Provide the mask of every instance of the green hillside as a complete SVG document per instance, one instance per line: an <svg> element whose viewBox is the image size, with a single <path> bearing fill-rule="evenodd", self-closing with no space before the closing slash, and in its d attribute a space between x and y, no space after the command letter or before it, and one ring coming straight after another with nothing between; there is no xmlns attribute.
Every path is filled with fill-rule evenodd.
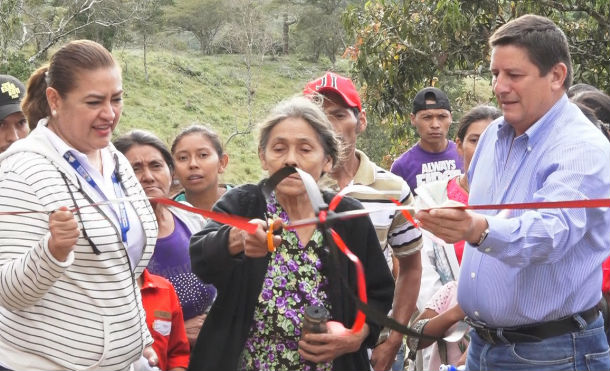
<svg viewBox="0 0 610 371"><path fill-rule="evenodd" d="M196 122L212 126L225 141L236 129L243 131L247 128L248 116L246 81L247 71L243 56L233 55L202 56L197 53L154 51L147 55L149 82L145 80L142 50L125 50L113 52L123 68L125 99L123 115L116 133L120 135L134 128L146 129L155 133L169 145L178 131L182 128ZM297 57L287 56L272 60L268 58L252 68L253 112L254 122L262 121L271 107L284 98L300 93L306 82L322 74L332 66L301 61ZM256 132L235 136L225 148L231 159L223 181L235 184L258 181L262 175L256 151ZM334 69L344 73L347 69L347 61L340 61Z"/></svg>

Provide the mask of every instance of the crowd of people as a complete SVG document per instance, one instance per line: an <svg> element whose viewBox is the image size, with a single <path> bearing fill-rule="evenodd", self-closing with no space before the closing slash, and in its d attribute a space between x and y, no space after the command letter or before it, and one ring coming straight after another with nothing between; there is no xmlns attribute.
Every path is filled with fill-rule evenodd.
<svg viewBox="0 0 610 371"><path fill-rule="evenodd" d="M568 39L550 19L528 14L504 24L490 36L492 87L499 106L481 105L461 114L456 138L448 137L454 114L448 94L437 87L426 87L416 94L410 119L420 140L396 159L390 170L382 169L357 148L357 140L369 123L360 95L352 80L330 71L306 84L302 93L279 103L259 126L257 149L261 168L271 176L288 166L300 169L271 188L268 177L254 184L227 185L220 180L230 160L217 133L198 123L181 130L169 147L153 133L137 129L112 140L123 109L123 86L120 65L102 45L84 39L66 43L24 83L12 76L0 75L0 370L240 370L331 370L335 371L438 370L446 363L472 370L610 370L606 315L610 302L610 215L605 207L545 207L544 202L610 198L610 97L591 85L573 84ZM291 228L291 223L318 217L318 207L331 204L337 213L366 209L369 215L333 222L333 235L341 238L361 263L367 282L360 288L357 269L347 256L339 253L323 222ZM354 296L365 293L368 307L411 328L420 337L385 328L369 316L361 328L352 327L360 314ZM246 218L256 229L253 233L186 210L180 204ZM316 332L309 325L311 310L322 314ZM540 203L537 207L511 208L513 203ZM410 209L417 223L395 206ZM469 210L467 206L496 205L482 210Z"/></svg>

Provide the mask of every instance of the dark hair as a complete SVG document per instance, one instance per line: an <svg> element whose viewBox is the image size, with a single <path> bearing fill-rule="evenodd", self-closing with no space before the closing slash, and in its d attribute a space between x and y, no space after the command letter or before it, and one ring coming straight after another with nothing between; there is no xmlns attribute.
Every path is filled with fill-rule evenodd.
<svg viewBox="0 0 610 371"><path fill-rule="evenodd" d="M488 42L492 48L498 46L512 45L523 47L526 51L532 63L537 66L540 72L540 76L544 76L557 64L561 62L565 64L567 68L567 74L563 85L566 90L571 86L573 73L571 60L567 38L563 32L554 22L547 18L541 16L528 14L513 20L505 24L493 33Z"/></svg>
<svg viewBox="0 0 610 371"><path fill-rule="evenodd" d="M142 146L147 145L157 149L161 154L172 174L174 170L174 164L172 156L164 142L156 136L150 132L142 130L133 130L123 135L113 141L113 143L117 150L124 154L126 154L133 146L138 145Z"/></svg>
<svg viewBox="0 0 610 371"><path fill-rule="evenodd" d="M600 127L598 118L596 116L594 110L589 107L583 103L581 102L573 102L581 111L589 121L590 121L597 127L601 129Z"/></svg>
<svg viewBox="0 0 610 371"><path fill-rule="evenodd" d="M457 136L461 142L464 142L466 134L470 125L474 122L485 119L494 120L502 115L500 110L495 107L487 105L480 105L470 109L467 113L462 116L459 122L459 127L457 132Z"/></svg>
<svg viewBox="0 0 610 371"><path fill-rule="evenodd" d="M84 70L91 71L101 68L118 67L118 65L108 50L96 42L88 40L75 40L66 44L54 53L48 64L37 69L28 79L26 93L22 103L22 108L31 129L35 128L39 120L50 115L50 108L46 96L46 87L52 87L63 97L75 88L78 73Z"/></svg>
<svg viewBox="0 0 610 371"><path fill-rule="evenodd" d="M572 97L572 101L581 103L593 110L597 119L605 123L610 124L610 96L609 96L598 90L596 91L584 91Z"/></svg>
<svg viewBox="0 0 610 371"><path fill-rule="evenodd" d="M606 138L610 140L610 96L609 96L598 90L593 91L589 90L588 91L584 91L572 97L571 100L578 105L581 110L602 132ZM594 115L593 120L587 113L587 109Z"/></svg>
<svg viewBox="0 0 610 371"><path fill-rule="evenodd" d="M583 92L588 91L598 91L600 90L590 84L582 83L578 83L573 85L567 90L567 94L568 98L572 98L576 95Z"/></svg>
<svg viewBox="0 0 610 371"><path fill-rule="evenodd" d="M259 142L258 147L259 151L264 151L269 140L270 133L275 126L286 118L300 118L306 121L314 130L317 134L325 154L331 157L333 167L342 160L341 155L343 153L341 145L331 124L326 115L319 106L306 98L297 96L281 102L275 107L265 121L259 124Z"/></svg>
<svg viewBox="0 0 610 371"><path fill-rule="evenodd" d="M217 133L212 130L206 126L199 124L194 124L182 130L175 138L172 143L171 148L171 153L175 154L176 147L183 138L191 134L199 134L207 138L212 144L220 159L224 153L223 146Z"/></svg>

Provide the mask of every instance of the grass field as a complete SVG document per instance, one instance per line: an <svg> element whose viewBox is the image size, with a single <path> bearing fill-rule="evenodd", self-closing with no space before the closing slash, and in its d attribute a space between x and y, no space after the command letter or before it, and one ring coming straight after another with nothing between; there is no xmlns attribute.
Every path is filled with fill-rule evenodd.
<svg viewBox="0 0 610 371"><path fill-rule="evenodd" d="M142 50L121 50L113 52L123 68L125 99L123 116L115 134L119 135L135 128L146 129L155 133L169 145L180 129L193 123L204 123L215 129L225 141L235 131L245 131L248 127L247 90L246 86L247 70L242 55L229 55L203 56L198 53L157 51L149 52L147 57L149 81L145 80ZM273 60L266 58L262 64L258 58L252 69L252 122L258 122L264 118L271 107L283 99L300 93L306 82L321 75L333 66L302 61L296 57L288 56ZM231 160L222 181L235 184L258 181L263 175L256 152L256 132L236 135L227 146L226 150ZM340 73L347 73L347 61L341 61L333 68Z"/></svg>

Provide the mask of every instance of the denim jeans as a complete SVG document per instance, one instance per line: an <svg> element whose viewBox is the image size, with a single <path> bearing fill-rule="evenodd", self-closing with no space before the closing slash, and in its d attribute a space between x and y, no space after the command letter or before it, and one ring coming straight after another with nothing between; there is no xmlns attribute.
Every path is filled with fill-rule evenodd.
<svg viewBox="0 0 610 371"><path fill-rule="evenodd" d="M397 353L395 361L391 368L391 371L403 371L404 369L405 358L406 348L406 344L404 340L403 341Z"/></svg>
<svg viewBox="0 0 610 371"><path fill-rule="evenodd" d="M595 371L610 370L610 352L603 326L603 318L600 316L588 326L581 317L577 316L578 321L583 324L583 330L545 339L539 342L497 344L493 345L486 342L479 337L474 330L469 331L471 338L466 365L466 370L497 371L527 370L536 371Z"/></svg>

